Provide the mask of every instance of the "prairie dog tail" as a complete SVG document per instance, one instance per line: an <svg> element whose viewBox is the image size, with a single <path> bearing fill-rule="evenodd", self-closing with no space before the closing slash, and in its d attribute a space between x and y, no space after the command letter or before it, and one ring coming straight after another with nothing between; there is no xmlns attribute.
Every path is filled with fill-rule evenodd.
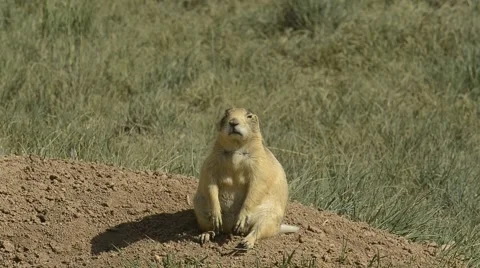
<svg viewBox="0 0 480 268"><path fill-rule="evenodd" d="M281 224L280 229L280 233L294 233L298 231L299 229L299 227L291 225L283 224Z"/></svg>

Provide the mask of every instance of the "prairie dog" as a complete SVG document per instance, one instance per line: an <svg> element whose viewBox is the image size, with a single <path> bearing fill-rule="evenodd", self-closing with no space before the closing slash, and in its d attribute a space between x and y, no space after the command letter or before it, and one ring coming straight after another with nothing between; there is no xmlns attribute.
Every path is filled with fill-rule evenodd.
<svg viewBox="0 0 480 268"><path fill-rule="evenodd" d="M213 148L201 167L198 187L194 199L194 209L198 225L202 231L199 239L202 244L209 241L219 232L245 235L238 247L249 249L253 247L257 240L273 236L279 233L297 232L299 228L295 226L281 224L285 213L288 199L288 187L284 169L269 149L264 145L257 115L243 108L231 108L226 110L217 127L217 136Z"/></svg>

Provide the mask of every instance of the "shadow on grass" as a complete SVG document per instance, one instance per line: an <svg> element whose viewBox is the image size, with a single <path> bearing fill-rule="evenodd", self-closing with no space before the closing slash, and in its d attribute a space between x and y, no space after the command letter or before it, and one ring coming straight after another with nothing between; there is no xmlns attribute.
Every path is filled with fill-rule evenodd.
<svg viewBox="0 0 480 268"><path fill-rule="evenodd" d="M173 213L164 213L147 216L136 221L122 223L116 226L107 229L103 232L92 238L91 243L91 255L97 255L106 252L127 247L131 244L144 239L152 239L158 242L163 243L171 241L176 241L189 240L194 241L199 233L194 214L193 209L189 209Z"/></svg>

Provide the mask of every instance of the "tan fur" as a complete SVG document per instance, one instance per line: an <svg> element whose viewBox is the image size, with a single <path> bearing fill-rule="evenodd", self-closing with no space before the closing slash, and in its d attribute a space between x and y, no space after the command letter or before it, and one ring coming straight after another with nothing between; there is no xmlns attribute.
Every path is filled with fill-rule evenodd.
<svg viewBox="0 0 480 268"><path fill-rule="evenodd" d="M285 173L281 165L269 149L264 146L260 130L258 117L244 108L231 108L226 111L224 116L218 125L218 131L216 140L212 150L201 168L198 188L194 198L194 210L200 228L203 232L200 237L202 244L208 241L220 232L227 233L246 234L240 245L245 248L252 248L257 240L273 236L279 233L296 232L299 227L281 224L284 216L288 198L288 187Z"/></svg>

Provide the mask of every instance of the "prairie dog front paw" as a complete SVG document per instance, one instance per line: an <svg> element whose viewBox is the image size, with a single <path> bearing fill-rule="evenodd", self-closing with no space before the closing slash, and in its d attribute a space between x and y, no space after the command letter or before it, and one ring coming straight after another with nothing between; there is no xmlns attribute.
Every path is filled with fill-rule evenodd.
<svg viewBox="0 0 480 268"><path fill-rule="evenodd" d="M211 217L210 221L211 220L213 226L214 232L218 234L222 229L223 225L222 220L222 216L220 211L212 213Z"/></svg>
<svg viewBox="0 0 480 268"><path fill-rule="evenodd" d="M243 234L247 233L248 229L248 215L245 214L247 213L240 213L238 217L237 222L234 228L234 233L239 234Z"/></svg>

